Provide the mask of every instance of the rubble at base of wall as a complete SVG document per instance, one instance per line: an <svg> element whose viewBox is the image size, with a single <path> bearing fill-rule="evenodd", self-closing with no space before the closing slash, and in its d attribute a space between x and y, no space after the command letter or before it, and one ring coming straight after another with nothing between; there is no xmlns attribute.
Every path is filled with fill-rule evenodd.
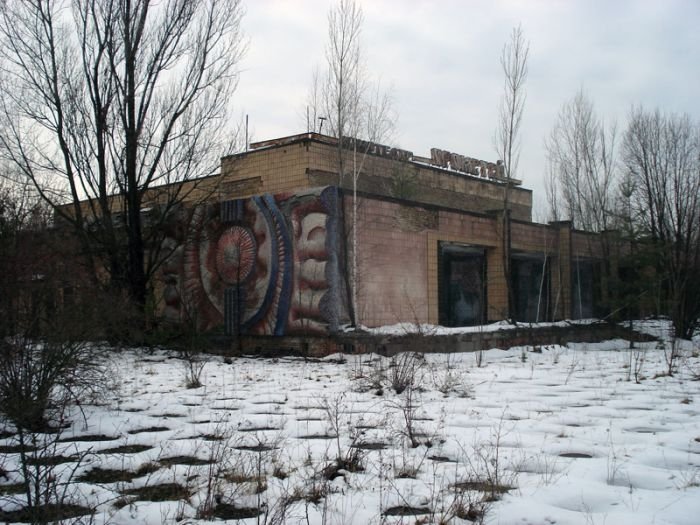
<svg viewBox="0 0 700 525"><path fill-rule="evenodd" d="M583 325L514 328L480 333L475 332L452 335L438 335L412 334L385 336L359 332L347 332L326 337L314 337L292 336L287 337L249 336L234 339L221 336L211 340L211 351L228 355L247 355L265 357L297 356L318 358L338 353L375 353L389 357L401 352L446 353L469 352L494 348L505 349L523 346L565 345L569 343L598 342L615 339L623 339L638 342L656 340L651 336L633 331L621 326L608 323L596 323Z"/></svg>

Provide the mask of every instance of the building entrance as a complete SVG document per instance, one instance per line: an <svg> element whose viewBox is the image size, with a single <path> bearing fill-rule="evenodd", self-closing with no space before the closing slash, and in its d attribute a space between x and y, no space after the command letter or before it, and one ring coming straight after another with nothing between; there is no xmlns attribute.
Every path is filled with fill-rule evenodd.
<svg viewBox="0 0 700 525"><path fill-rule="evenodd" d="M485 254L482 248L473 247L444 243L440 243L439 250L439 320L441 325L452 327L477 325L483 323L485 319L486 303Z"/></svg>

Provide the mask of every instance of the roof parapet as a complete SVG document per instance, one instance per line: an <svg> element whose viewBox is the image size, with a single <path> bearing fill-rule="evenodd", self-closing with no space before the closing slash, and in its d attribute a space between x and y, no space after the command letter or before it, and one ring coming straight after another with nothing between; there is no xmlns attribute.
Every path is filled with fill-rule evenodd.
<svg viewBox="0 0 700 525"><path fill-rule="evenodd" d="M431 148L429 158L414 155L412 151L402 149L350 137L343 137L343 148L350 150L355 149L376 156L404 162L415 162L449 170L502 183L510 182L510 184L518 186L522 184L522 180L514 179L508 179L505 175L504 165L500 160L495 163L469 157L437 148ZM311 140L335 146L338 146L338 138L313 132L308 132L279 138L256 142L249 145L249 151L254 151L272 147L277 147L287 145L305 140Z"/></svg>

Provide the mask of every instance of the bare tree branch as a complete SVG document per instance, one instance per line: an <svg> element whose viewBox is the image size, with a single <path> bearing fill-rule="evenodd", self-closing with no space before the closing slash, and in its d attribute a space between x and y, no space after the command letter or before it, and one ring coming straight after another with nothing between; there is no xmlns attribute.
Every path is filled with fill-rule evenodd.
<svg viewBox="0 0 700 525"><path fill-rule="evenodd" d="M593 104L584 91L580 90L572 100L563 105L553 128L545 142L548 155L548 170L554 179L550 184L557 189L549 198L552 210L558 205L558 201L563 201L564 208L561 213L578 227L590 231L603 231L610 228L613 215L616 161L615 157L616 137L616 128L614 124L606 128L604 122L597 117Z"/></svg>
<svg viewBox="0 0 700 525"><path fill-rule="evenodd" d="M58 214L72 223L87 252L96 249L109 271L112 284L127 287L136 303L144 304L149 281L161 261L158 257L159 225L187 196L182 182L213 174L229 143L227 119L238 76L238 64L246 48L240 29L242 10L239 0L169 0L160 3L149 0L33 0L6 4L0 12L0 30L3 79L0 140L5 156L21 170ZM148 225L141 224L143 206L159 207L158 222ZM118 213L126 220L121 234L113 218ZM126 234L126 261L123 253Z"/></svg>
<svg viewBox="0 0 700 525"><path fill-rule="evenodd" d="M525 40L522 26L512 29L509 41L503 46L500 61L504 76L504 86L500 106L498 125L494 137L494 144L498 154L503 163L505 180L503 194L502 237L502 262L506 293L506 310L503 315L510 319L515 301L511 278L511 244L510 221L510 192L512 180L516 177L520 151L520 133L526 98L525 83L528 71L529 42Z"/></svg>
<svg viewBox="0 0 700 525"><path fill-rule="evenodd" d="M498 127L494 139L495 147L504 165L505 178L511 179L516 177L520 151L520 139L519 134L524 111L526 98L525 83L528 71L529 42L526 41L521 25L512 30L509 42L505 44L502 50L500 61L504 77L504 87L500 105Z"/></svg>
<svg viewBox="0 0 700 525"><path fill-rule="evenodd" d="M304 119L313 118L314 125L312 129L321 131L315 126L317 119L327 122L324 132L337 138L337 161L338 185L344 186L347 175L351 177L353 200L351 231L343 236L345 243L349 233L352 250L349 272L345 272L346 286L351 295L349 303L352 323L357 324L356 316L359 286L357 269L358 261L357 217L358 213L357 187L359 178L363 172L368 151L372 143L385 142L393 131L396 119L393 109L391 92L383 89L380 82L370 82L362 55L361 38L363 15L361 7L353 0L341 0L330 9L328 17L328 40L326 50L326 71L314 70L313 78L307 98L307 109L309 116L304 115Z"/></svg>
<svg viewBox="0 0 700 525"><path fill-rule="evenodd" d="M657 110L651 113L641 107L632 109L624 137L623 152L625 166L630 183L629 191L632 210L630 214L637 221L641 240L651 243L657 265L657 272L670 303L668 307L678 337L690 338L700 322L700 304L697 299L700 292L700 126L687 115L664 114Z"/></svg>

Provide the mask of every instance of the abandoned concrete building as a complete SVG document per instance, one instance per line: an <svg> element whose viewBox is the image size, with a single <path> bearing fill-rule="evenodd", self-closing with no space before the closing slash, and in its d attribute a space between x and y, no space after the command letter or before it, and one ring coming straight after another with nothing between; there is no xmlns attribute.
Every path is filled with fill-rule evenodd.
<svg viewBox="0 0 700 525"><path fill-rule="evenodd" d="M183 224L167 240L174 253L163 267L157 290L163 316L177 322L185 310L195 309L202 328L227 334L281 336L333 334L354 321L359 326L373 327L403 322L464 326L512 318L526 322L591 317L597 313L599 236L575 230L570 222L532 223L532 192L511 181L509 194L510 220L503 221L505 181L500 166L434 148L426 158L404 150L352 140L339 145L336 138L309 133L251 144L246 152L222 158L220 175L199 182L196 193L207 198L184 214ZM510 225L511 311L503 269L504 227ZM357 203L353 202L353 173L357 173Z"/></svg>

